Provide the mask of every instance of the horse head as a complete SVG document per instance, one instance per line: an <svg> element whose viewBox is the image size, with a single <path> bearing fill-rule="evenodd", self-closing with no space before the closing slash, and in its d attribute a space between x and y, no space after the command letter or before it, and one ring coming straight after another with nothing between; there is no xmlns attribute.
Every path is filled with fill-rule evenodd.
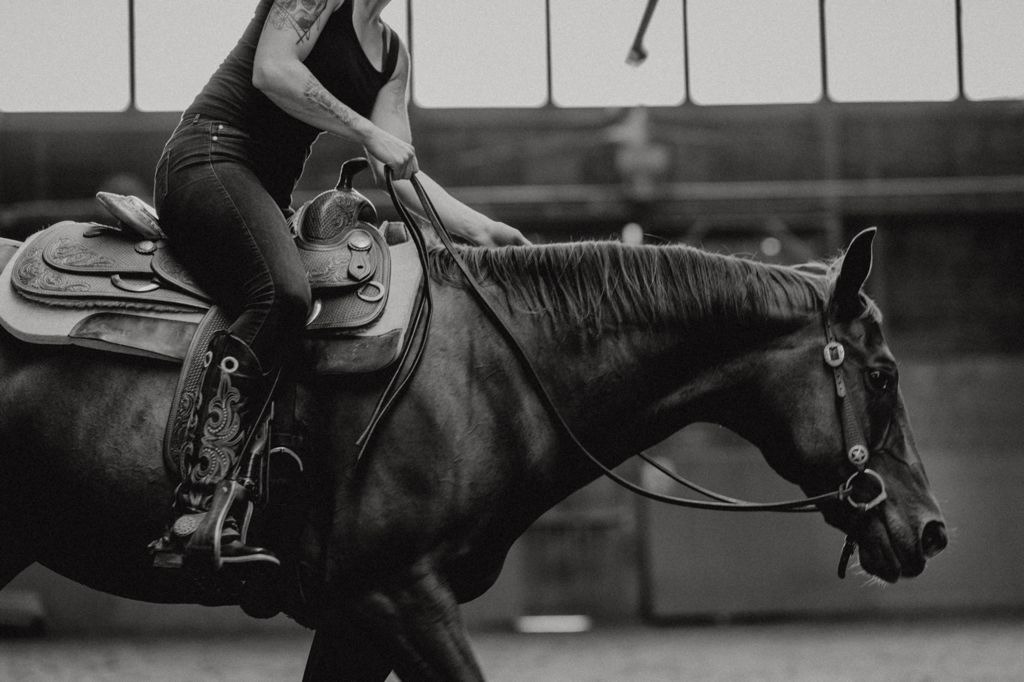
<svg viewBox="0 0 1024 682"><path fill-rule="evenodd" d="M753 412L737 410L728 425L756 444L776 471L811 495L846 488L843 498L817 503L827 522L845 532L859 548L859 563L865 571L888 582L921 574L928 559L946 547L945 525L918 454L899 387L897 363L883 336L879 308L861 290L871 268L873 229L857 234L843 256L816 277L823 296L823 310L811 316L800 329L777 340L767 352L757 354L754 384L743 388L758 395ZM865 448L850 452L858 438Z"/></svg>

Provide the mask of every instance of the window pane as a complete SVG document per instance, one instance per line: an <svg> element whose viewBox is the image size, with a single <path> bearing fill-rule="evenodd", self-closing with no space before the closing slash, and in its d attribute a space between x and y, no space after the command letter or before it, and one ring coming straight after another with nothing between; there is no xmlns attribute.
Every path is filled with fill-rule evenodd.
<svg viewBox="0 0 1024 682"><path fill-rule="evenodd" d="M407 0L394 0L382 11L382 19L393 29L397 32L404 44L408 47L408 24L407 19L408 5Z"/></svg>
<svg viewBox="0 0 1024 682"><path fill-rule="evenodd" d="M257 0L219 0L215 3L197 0L136 0L136 51L137 107L142 110L180 111L187 107L242 34L256 8ZM407 0L396 0L387 7L382 16L407 43Z"/></svg>
<svg viewBox="0 0 1024 682"><path fill-rule="evenodd" d="M91 0L87 2L5 2L0 17L0 109L10 111L119 111L129 106L130 94L129 49L127 0Z"/></svg>
<svg viewBox="0 0 1024 682"><path fill-rule="evenodd" d="M136 0L136 104L140 110L180 111L187 107L241 36L257 5L254 0L176 0L170 3L163 0Z"/></svg>
<svg viewBox="0 0 1024 682"><path fill-rule="evenodd" d="M689 0L688 11L691 98L699 104L733 104L811 102L821 98L821 74L818 0Z"/></svg>
<svg viewBox="0 0 1024 682"><path fill-rule="evenodd" d="M955 14L955 0L829 0L826 4L826 37L830 96L837 101L931 101L955 99L958 95Z"/></svg>
<svg viewBox="0 0 1024 682"><path fill-rule="evenodd" d="M1024 4L1019 0L963 0L964 78L965 95L972 99L1019 98L1024 96Z"/></svg>
<svg viewBox="0 0 1024 682"><path fill-rule="evenodd" d="M646 5L646 0L619 0L613 3L602 3L598 12L594 0L559 0L551 3L552 69L552 100L559 106L601 106L678 105L685 99L685 88L681 2L661 3L653 15L644 43L650 57L639 67L628 66L625 60Z"/></svg>
<svg viewBox="0 0 1024 682"><path fill-rule="evenodd" d="M429 0L413 3L412 46L414 52L413 91L417 103L426 107L530 107L544 105L547 98L545 0L517 0L513 2L494 0Z"/></svg>

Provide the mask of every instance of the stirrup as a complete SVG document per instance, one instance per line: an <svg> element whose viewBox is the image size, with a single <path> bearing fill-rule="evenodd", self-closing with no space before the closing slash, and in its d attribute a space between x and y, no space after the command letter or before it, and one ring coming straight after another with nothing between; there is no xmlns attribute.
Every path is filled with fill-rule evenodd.
<svg viewBox="0 0 1024 682"><path fill-rule="evenodd" d="M260 547L250 547L246 543L249 526L253 510L253 504L248 498L248 492L244 485L234 480L225 480L220 483L214 493L210 510L203 517L184 548L190 557L210 557L214 570L219 570L226 563L262 563L266 565L280 566L280 561L270 550ZM232 509L239 504L245 504L245 513L239 530L240 534L236 551L225 554L222 539L225 524Z"/></svg>

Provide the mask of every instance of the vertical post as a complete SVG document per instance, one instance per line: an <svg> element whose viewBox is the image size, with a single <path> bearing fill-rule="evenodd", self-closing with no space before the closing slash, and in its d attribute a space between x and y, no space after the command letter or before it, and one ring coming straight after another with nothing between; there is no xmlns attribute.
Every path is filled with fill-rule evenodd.
<svg viewBox="0 0 1024 682"><path fill-rule="evenodd" d="M551 1L545 0L545 30L546 86L547 99L546 106L553 106L553 77L552 54Z"/></svg>
<svg viewBox="0 0 1024 682"><path fill-rule="evenodd" d="M128 0L128 32L129 54L129 110L137 110L136 93L136 46L135 23L135 0Z"/></svg>
<svg viewBox="0 0 1024 682"><path fill-rule="evenodd" d="M821 149L822 153L823 173L827 188L822 198L825 210L824 227L825 248L827 253L833 252L842 245L843 233L843 212L842 202L835 185L841 178L841 162L842 144L840 140L841 128L837 120L838 114L835 107L827 106L818 106L817 111L818 132L822 139ZM821 83L822 93L819 104L826 105L832 101L829 92L828 69L826 5L825 0L819 0L819 32Z"/></svg>
<svg viewBox="0 0 1024 682"><path fill-rule="evenodd" d="M831 101L829 90L828 73L827 42L826 17L826 5L825 0L819 0L819 38L820 52L819 56L821 76L821 87L822 89L821 102L827 102Z"/></svg>
<svg viewBox="0 0 1024 682"><path fill-rule="evenodd" d="M414 48L413 43L413 4L414 0L407 0L406 10L407 38L407 47L410 57L410 65L409 88L410 106L415 107L415 101L414 92L415 86L414 70L413 66L414 62L413 53Z"/></svg>
<svg viewBox="0 0 1024 682"><path fill-rule="evenodd" d="M688 0L683 0L682 7L683 57L684 62L683 66L684 82L684 103L692 104L690 76L690 58L688 24Z"/></svg>
<svg viewBox="0 0 1024 682"><path fill-rule="evenodd" d="M964 55L963 46L963 7L962 0L955 0L956 43L957 57L957 71L958 99L963 100L966 98L964 90L964 68L963 59Z"/></svg>

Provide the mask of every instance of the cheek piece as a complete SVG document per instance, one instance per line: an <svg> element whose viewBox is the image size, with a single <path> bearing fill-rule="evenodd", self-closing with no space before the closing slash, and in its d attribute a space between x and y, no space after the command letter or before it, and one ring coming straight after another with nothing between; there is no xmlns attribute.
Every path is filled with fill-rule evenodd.
<svg viewBox="0 0 1024 682"><path fill-rule="evenodd" d="M841 499L845 499L859 513L866 513L883 502L887 496L884 481L877 472L867 467L870 453L854 413L851 401L847 400L848 393L842 368L845 360L845 348L836 340L826 317L824 322L826 343L823 354L825 363L832 369L837 406L841 419L844 443L848 460L856 469L841 489ZM839 579L845 578L849 562L857 548L855 540L848 534L843 547L837 569Z"/></svg>

